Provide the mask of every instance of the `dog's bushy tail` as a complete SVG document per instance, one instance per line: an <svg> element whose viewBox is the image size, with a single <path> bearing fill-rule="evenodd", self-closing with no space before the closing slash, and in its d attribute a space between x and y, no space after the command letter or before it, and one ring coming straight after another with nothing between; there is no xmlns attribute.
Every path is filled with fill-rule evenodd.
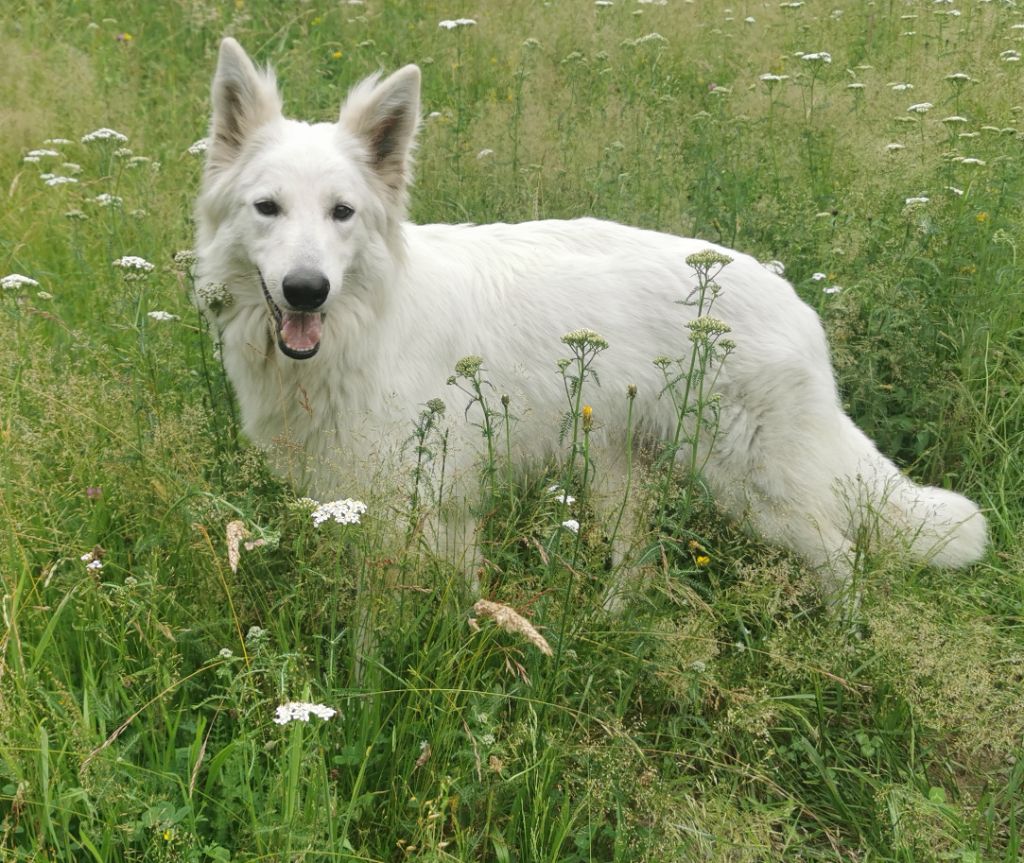
<svg viewBox="0 0 1024 863"><path fill-rule="evenodd" d="M858 431L858 435L866 445L859 475L861 512L861 526L877 532L884 545L903 546L913 559L941 568L961 568L980 560L988 544L987 520L974 502L958 493L937 487L919 485L903 474Z"/></svg>

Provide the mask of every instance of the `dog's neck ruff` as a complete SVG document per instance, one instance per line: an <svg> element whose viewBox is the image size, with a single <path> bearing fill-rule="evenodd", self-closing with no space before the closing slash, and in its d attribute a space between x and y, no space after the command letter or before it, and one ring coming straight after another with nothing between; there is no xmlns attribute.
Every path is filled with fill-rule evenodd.
<svg viewBox="0 0 1024 863"><path fill-rule="evenodd" d="M312 358L320 349L321 327L324 314L317 312L308 313L282 310L273 300L261 271L257 267L257 272L263 294L273 319L277 343L278 347L284 355L292 359L301 360Z"/></svg>

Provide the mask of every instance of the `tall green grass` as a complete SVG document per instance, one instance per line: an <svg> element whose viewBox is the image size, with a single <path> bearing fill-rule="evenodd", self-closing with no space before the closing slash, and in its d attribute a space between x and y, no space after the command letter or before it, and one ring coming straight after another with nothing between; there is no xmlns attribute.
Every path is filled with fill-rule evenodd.
<svg viewBox="0 0 1024 863"><path fill-rule="evenodd" d="M1010 4L973 2L637 3L315 3L96 2L7 3L0 26L0 275L22 273L40 284L0 291L0 577L0 859L16 861L418 860L507 861L1018 860L1024 790L1024 575L1024 399L1021 120L1024 16ZM317 526L241 437L231 395L173 254L192 245L190 215L202 161L187 149L205 133L217 41L228 33L278 70L290 115L330 120L349 86L371 71L417 61L424 69L424 108L413 209L416 221L484 221L594 215L721 242L785 264L788 277L825 320L846 405L863 428L918 479L959 489L987 507L994 551L968 573L947 574L867 555L856 609L822 609L812 572L740 531L682 483L663 492L666 533L644 540L645 578L620 614L605 613L607 543L584 500L568 507L544 489L587 463L581 398L576 401L563 466L526 484L501 465L516 408L491 399L492 469L484 473L482 593L527 617L553 645L551 657L480 615L458 569L418 541L419 518L444 458L444 443L420 416L421 471L400 492L410 530L395 532L373 500L362 524ZM288 701L320 702L339 710L331 719L275 725L274 708ZM230 568L224 534L233 520L263 542ZM156 264L144 279L129 279L110 262L134 254ZM128 143L79 141L103 125L127 135ZM448 416L460 415L469 401L448 388ZM443 31L439 20L472 16L477 26ZM59 136L58 156L24 157ZM40 173L72 176L77 182L47 187ZM831 63L797 56L828 51Z"/></svg>

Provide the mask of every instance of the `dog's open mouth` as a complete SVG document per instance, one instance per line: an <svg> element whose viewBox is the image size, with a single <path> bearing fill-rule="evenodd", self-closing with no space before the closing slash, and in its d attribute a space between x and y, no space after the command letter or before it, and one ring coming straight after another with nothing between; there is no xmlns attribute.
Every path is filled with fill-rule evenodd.
<svg viewBox="0 0 1024 863"><path fill-rule="evenodd" d="M276 331L276 336L279 349L287 356L294 359L309 359L319 351L324 313L318 311L306 312L283 310L274 302L260 272L260 281L264 296L273 318Z"/></svg>

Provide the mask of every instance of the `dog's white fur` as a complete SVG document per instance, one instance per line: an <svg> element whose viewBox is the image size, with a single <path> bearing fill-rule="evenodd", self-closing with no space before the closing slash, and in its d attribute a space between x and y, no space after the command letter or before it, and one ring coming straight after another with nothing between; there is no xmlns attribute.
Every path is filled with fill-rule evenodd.
<svg viewBox="0 0 1024 863"><path fill-rule="evenodd" d="M592 328L611 344L599 359L601 386L586 393L602 431L596 461L607 488L613 488L625 433L627 384L637 385L636 413L646 433L667 438L676 418L653 357L683 355L693 308L676 302L692 294L696 279L685 258L713 245L594 219L483 225L413 225L406 220L406 198L419 113L419 69L409 65L383 80L373 76L352 89L335 124L285 120L273 73L257 69L234 39L224 39L213 84L213 113L205 176L198 206L197 285L225 284L234 302L210 313L221 336L224 363L238 398L247 435L270 452L277 466L321 500L365 491L369 465L383 465L400 449L424 403L440 395L457 359L480 354L498 393L509 393L518 419L514 434L524 453L553 453L566 399L554 361L568 352L559 337L575 328ZM723 289L713 313L730 325L736 346L719 373L722 423L704 470L708 483L725 509L826 572L845 576L856 538L867 519L917 559L955 568L978 560L986 546L986 523L975 504L954 492L914 484L886 459L841 410L822 324L787 282L750 257L728 250L733 260L717 278ZM275 306L289 314L281 282L300 267L321 273L329 284L316 356L292 359L279 349L260 278ZM481 434L469 423L457 422L453 460L458 471L471 472ZM278 209L272 216L259 213L254 204L270 199ZM347 220L334 217L339 203L355 210ZM451 412L460 422L463 404Z"/></svg>

